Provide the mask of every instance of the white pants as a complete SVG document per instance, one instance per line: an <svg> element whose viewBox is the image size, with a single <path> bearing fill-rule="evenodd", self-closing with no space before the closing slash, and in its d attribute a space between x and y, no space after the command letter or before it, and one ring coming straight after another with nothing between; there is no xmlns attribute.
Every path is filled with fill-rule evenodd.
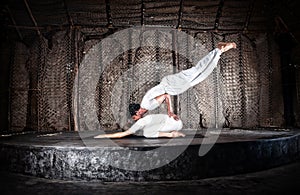
<svg viewBox="0 0 300 195"><path fill-rule="evenodd" d="M193 67L172 75L164 76L160 84L150 89L145 95L141 103L141 107L148 110L152 110L158 107L159 103L155 99L155 97L159 96L166 93L172 95L178 95L184 92L191 87L192 87L199 83L208 77L212 73L214 69L218 64L220 57L221 53L222 53L220 49L216 48L210 52L199 61L196 66Z"/></svg>

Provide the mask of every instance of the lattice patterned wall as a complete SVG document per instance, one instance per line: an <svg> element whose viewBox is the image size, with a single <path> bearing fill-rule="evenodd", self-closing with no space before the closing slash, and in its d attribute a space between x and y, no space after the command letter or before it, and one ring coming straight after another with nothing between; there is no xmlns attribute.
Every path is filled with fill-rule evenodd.
<svg viewBox="0 0 300 195"><path fill-rule="evenodd" d="M184 122L185 128L190 129L205 127L233 127L280 126L282 123L282 105L280 97L281 92L280 88L276 87L280 83L279 66L278 59L276 59L276 48L270 38L266 37L262 37L263 42L256 43L252 41L255 35L249 37L239 34L232 34L224 37L211 33L199 33L194 36L202 41L206 48L212 49L219 40L236 41L239 49L224 54L221 59L218 68L206 80L185 93L178 96L178 99L174 99L178 114ZM99 103L99 119L104 127L111 127L117 121L121 121L121 126L124 125L129 117L127 111L128 104L134 102L140 102L145 92L159 82L163 76L191 67L192 65L187 58L179 55L175 58L172 57L172 51L148 47L144 47L137 50L133 50L124 53L113 61L105 70L101 78L98 88L100 94L97 100ZM145 42L150 41L155 45L172 43L172 37L166 37L159 35L150 35L145 33L144 37L149 37ZM198 51L194 48L188 45L190 41L186 40L187 47L182 49L187 52L188 58L197 61L204 55L203 51ZM116 42L110 48L117 50L122 50L122 44ZM106 52L114 52L112 51L107 51L105 46L101 46L101 57ZM165 113L167 108L161 108L154 111L154 113ZM128 35L126 42L129 43L135 38ZM117 110L117 116L113 116L111 105L113 105L113 110ZM124 77L124 72L126 72L126 78L131 78L120 81L119 79ZM112 95L114 100L116 104L112 104ZM146 83L141 79L147 79ZM263 48L267 51L262 53ZM145 66L140 66L144 64L148 64ZM265 75L263 78L259 75ZM174 64L176 67L174 71ZM95 58L98 59L96 54Z"/></svg>
<svg viewBox="0 0 300 195"><path fill-rule="evenodd" d="M283 108L281 94L279 60L276 46L271 36L260 34L247 35L236 33L223 36L212 33L198 33L190 31L190 35L197 39L209 50L213 49L217 42L223 40L236 42L238 48L222 55L219 65L213 73L204 81L193 88L173 99L176 110L184 122L184 128L191 129L206 127L235 127L280 126L283 122ZM123 43L117 42L112 45L99 44L101 40L85 40L83 34L68 31L56 33L51 40L40 38L29 48L21 44L16 44L15 55L12 65L10 96L11 97L10 124L12 130L21 130L28 128L41 131L50 130L73 130L74 116L83 116L90 120L95 120L89 115L90 108L89 101L81 105L72 104L77 101L72 92L75 75L81 73L75 66L78 61L79 67L83 66L81 59L88 57L87 63L101 64L105 57L118 50L123 50ZM191 60L196 62L206 53L195 46L187 37L185 48L179 48L186 52L186 57L177 54L167 49L163 49L162 44L173 44L173 38L159 33L146 32L139 37L129 34L123 38L126 45L138 40L144 43L150 43L158 47L143 47L126 51L119 55L104 69L98 69L103 73L98 78L96 90L87 96L96 101L97 111L97 119L102 128L115 128L116 123L124 127L129 118L127 110L128 103L140 102L146 91L158 83L163 76L174 73L192 66ZM89 127L82 123L78 125L81 130L92 129L96 127ZM166 113L166 108L162 107L152 113ZM111 112L118 109L117 113ZM81 111L77 113L79 106ZM91 72L90 77L95 73Z"/></svg>
<svg viewBox="0 0 300 195"><path fill-rule="evenodd" d="M11 119L10 128L14 130L22 130L26 129L46 131L51 130L66 130L70 128L72 93L71 93L74 77L74 69L72 59L72 53L70 33L66 32L60 32L55 35L50 44L45 38L38 38L29 49L20 43L16 45L15 59L12 65L10 94L11 102L10 121Z"/></svg>
<svg viewBox="0 0 300 195"><path fill-rule="evenodd" d="M29 95L29 81L30 83L29 69L26 65L27 60L29 55L26 46L23 44L19 43L15 45L15 55L12 62L13 66L11 67L10 92L10 125L13 130L18 131L22 131L26 126L28 106Z"/></svg>

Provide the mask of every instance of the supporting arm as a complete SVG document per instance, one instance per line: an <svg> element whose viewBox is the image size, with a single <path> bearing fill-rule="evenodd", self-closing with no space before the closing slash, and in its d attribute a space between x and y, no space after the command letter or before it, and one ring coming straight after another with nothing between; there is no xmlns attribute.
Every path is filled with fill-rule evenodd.
<svg viewBox="0 0 300 195"><path fill-rule="evenodd" d="M172 117L176 120L180 120L179 119L177 116L177 115L174 114L173 111L171 104L171 98L169 94L164 94L159 96L158 96L155 98L159 103L160 104L165 101L165 102L167 106L168 115L171 117Z"/></svg>
<svg viewBox="0 0 300 195"><path fill-rule="evenodd" d="M95 138L121 138L132 134L133 133L129 130L126 130L128 131L114 133L110 134L104 134L93 137Z"/></svg>

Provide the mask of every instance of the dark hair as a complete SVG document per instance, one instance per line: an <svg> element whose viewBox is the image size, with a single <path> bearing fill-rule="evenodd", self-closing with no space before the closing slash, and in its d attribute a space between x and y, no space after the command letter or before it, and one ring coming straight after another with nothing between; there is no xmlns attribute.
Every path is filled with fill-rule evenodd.
<svg viewBox="0 0 300 195"><path fill-rule="evenodd" d="M132 116L136 114L136 110L137 112L140 108L140 104L132 103L133 104L129 104L129 112L131 115Z"/></svg>

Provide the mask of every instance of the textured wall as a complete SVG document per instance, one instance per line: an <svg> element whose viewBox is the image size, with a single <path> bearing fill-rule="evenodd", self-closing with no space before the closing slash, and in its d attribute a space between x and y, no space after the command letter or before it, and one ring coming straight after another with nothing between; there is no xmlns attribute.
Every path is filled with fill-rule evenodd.
<svg viewBox="0 0 300 195"><path fill-rule="evenodd" d="M174 102L177 112L184 122L184 128L191 129L206 127L245 127L249 128L260 126L266 127L281 126L283 122L283 111L279 60L277 48L271 36L264 34L246 34L235 33L221 36L215 33L201 33L192 31L187 32L205 46L206 51L200 49L190 40L185 41L186 45L181 48L187 57L175 54L175 59L171 50L163 49L162 45L172 44L172 36L147 32L141 33L143 43L157 44L157 47L143 47L124 52L111 61L111 63L102 70L99 64L116 51L124 49L122 45L141 39L129 34L124 37L124 43L115 41L113 45L106 45L98 39L92 39L86 40L84 33L88 29L83 29L79 31L61 31L53 34L52 39L39 38L30 46L16 43L14 59L12 63L11 80L10 106L11 130L21 130L26 127L36 130L67 130L74 129L73 124L81 130L93 130L100 127L96 125L90 127L84 123L76 124L78 117L82 117L91 124L94 120L98 120L101 128L112 129L118 123L122 126L127 123L128 118L127 107L129 103L140 101L147 90L159 82L163 76L191 67L193 63L198 61L206 52L214 48L217 42L223 40L236 42L238 49L223 54L216 70L203 82L179 96ZM97 88L91 90L87 81L84 88L75 92L90 98L78 106L78 97L72 93L74 83L79 82L75 80L76 75L81 79L88 79L102 73L95 81ZM98 69L98 73L87 70L80 73L79 68L84 68L86 64L94 64ZM97 117L93 118L90 113L92 101L96 101ZM165 112L166 108L162 107L153 113ZM111 107L119 110L115 116L112 112ZM125 71L127 76L124 81ZM147 78L147 83L142 79Z"/></svg>

